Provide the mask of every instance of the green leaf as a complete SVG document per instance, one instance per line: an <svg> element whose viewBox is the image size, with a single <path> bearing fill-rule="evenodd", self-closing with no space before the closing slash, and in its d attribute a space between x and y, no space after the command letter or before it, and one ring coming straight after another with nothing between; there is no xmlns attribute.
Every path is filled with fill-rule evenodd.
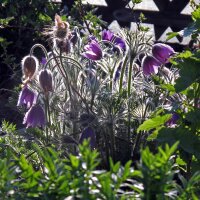
<svg viewBox="0 0 200 200"><path fill-rule="evenodd" d="M132 0L133 3L138 4L142 2L142 0Z"/></svg>
<svg viewBox="0 0 200 200"><path fill-rule="evenodd" d="M180 63L179 62L180 72L180 76L177 80L175 86L176 92L180 92L184 90L188 87L194 82L198 79L200 78L200 61L198 59L191 57L190 58L184 59L184 61Z"/></svg>
<svg viewBox="0 0 200 200"><path fill-rule="evenodd" d="M196 9L196 10L192 12L192 16L193 20L195 20L200 19L200 8Z"/></svg>
<svg viewBox="0 0 200 200"><path fill-rule="evenodd" d="M177 32L171 32L167 33L167 40L166 38L167 41L179 35L179 33Z"/></svg>
<svg viewBox="0 0 200 200"><path fill-rule="evenodd" d="M5 38L0 37L0 43L1 43L5 41Z"/></svg>
<svg viewBox="0 0 200 200"><path fill-rule="evenodd" d="M52 20L51 19L48 15L40 13L39 16L39 20L47 22Z"/></svg>
<svg viewBox="0 0 200 200"><path fill-rule="evenodd" d="M200 129L200 120L199 122L200 116L200 109L198 109L196 108L195 110L191 111L186 114L186 120L189 122L191 122L190 128L191 127L195 129Z"/></svg>
<svg viewBox="0 0 200 200"><path fill-rule="evenodd" d="M192 132L188 129L183 127L179 127L175 128L162 128L159 132L158 137L157 135L157 140L162 143L167 143L170 145L178 141L180 142L179 145L181 149L190 154L194 154L197 158L200 158L200 141L199 137Z"/></svg>
<svg viewBox="0 0 200 200"><path fill-rule="evenodd" d="M72 165L73 168L78 168L79 166L79 159L76 157L72 155L70 155L70 161Z"/></svg>
<svg viewBox="0 0 200 200"><path fill-rule="evenodd" d="M170 119L171 115L172 114L168 114L161 116L157 116L154 118L146 120L143 124L141 124L137 130L137 132L142 131L148 131L152 129L157 128L162 125L163 125Z"/></svg>
<svg viewBox="0 0 200 200"><path fill-rule="evenodd" d="M179 157L176 158L176 163L179 165L186 165L186 162L182 159Z"/></svg>
<svg viewBox="0 0 200 200"><path fill-rule="evenodd" d="M150 134L147 139L149 141L155 140L156 139L159 132L160 128L157 129Z"/></svg>
<svg viewBox="0 0 200 200"><path fill-rule="evenodd" d="M187 51L185 51L181 53L179 53L177 57L180 58L189 58L193 55L191 51L185 50Z"/></svg>
<svg viewBox="0 0 200 200"><path fill-rule="evenodd" d="M0 25L8 25L10 21L11 21L15 18L13 17L9 17L2 19L1 17L0 20Z"/></svg>
<svg viewBox="0 0 200 200"><path fill-rule="evenodd" d="M177 141L178 141L178 137L176 133L177 129L178 128L162 128L159 132L157 138L157 140L161 143L167 143L171 145Z"/></svg>
<svg viewBox="0 0 200 200"><path fill-rule="evenodd" d="M175 92L175 90L174 85L170 84L161 84L161 88L164 89L168 90L171 94L169 95L173 95Z"/></svg>

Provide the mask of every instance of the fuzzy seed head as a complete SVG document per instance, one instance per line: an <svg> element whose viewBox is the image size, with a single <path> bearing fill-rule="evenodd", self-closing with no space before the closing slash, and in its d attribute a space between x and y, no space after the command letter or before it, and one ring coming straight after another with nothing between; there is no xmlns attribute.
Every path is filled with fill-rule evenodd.
<svg viewBox="0 0 200 200"><path fill-rule="evenodd" d="M62 21L61 17L60 16L56 14L55 17L55 25L53 33L54 37L59 39L63 39L69 35L70 31L69 27L70 27L68 22L66 22Z"/></svg>

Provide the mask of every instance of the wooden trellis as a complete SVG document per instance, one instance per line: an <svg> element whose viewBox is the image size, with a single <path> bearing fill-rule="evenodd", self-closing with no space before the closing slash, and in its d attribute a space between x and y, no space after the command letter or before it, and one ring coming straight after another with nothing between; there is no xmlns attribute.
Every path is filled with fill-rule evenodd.
<svg viewBox="0 0 200 200"><path fill-rule="evenodd" d="M154 25L154 28L155 38L157 41L169 26L173 32L183 30L192 20L190 15L182 14L181 12L186 6L189 2L189 0L153 0L159 11L155 11L139 9L133 11L126 7L124 7L128 4L126 3L122 0L105 0L108 6L106 7L99 6L98 14L102 13L102 18L110 24L113 20L117 20L119 24L123 27L124 26L130 26L131 21L132 22L136 22L138 19L141 12L145 15L146 19L145 23L152 24ZM181 42L181 38L177 38L180 42Z"/></svg>
<svg viewBox="0 0 200 200"><path fill-rule="evenodd" d="M176 32L181 30L185 28L192 20L191 15L182 13L182 10L189 4L189 0L148 0L148 4L150 1L156 5L157 9L156 11L152 10L144 9L140 6L133 11L127 7L127 0L84 0L92 4L98 5L98 9L97 14L102 16L102 19L109 24L115 20L118 22L121 27L130 27L130 23L138 21L141 12L145 15L146 19L145 23L154 25L154 30L155 40L159 40L161 36L166 30L166 29L170 27L172 31ZM62 2L65 4L73 3L73 0L70 1L64 0ZM177 38L179 43L183 42L181 37ZM104 4L101 3L104 2Z"/></svg>

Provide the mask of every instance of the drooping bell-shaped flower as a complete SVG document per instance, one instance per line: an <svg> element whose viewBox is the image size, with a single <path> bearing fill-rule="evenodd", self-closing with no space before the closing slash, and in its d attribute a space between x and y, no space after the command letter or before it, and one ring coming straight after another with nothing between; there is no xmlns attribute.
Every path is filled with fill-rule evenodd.
<svg viewBox="0 0 200 200"><path fill-rule="evenodd" d="M19 95L17 106L19 106L26 105L28 109L29 108L32 106L36 99L36 95L33 91L28 88L28 86L25 86L21 91Z"/></svg>
<svg viewBox="0 0 200 200"><path fill-rule="evenodd" d="M166 122L166 125L169 127L174 127L176 124L179 118L180 118L178 114L177 113L173 113L171 118Z"/></svg>
<svg viewBox="0 0 200 200"><path fill-rule="evenodd" d="M157 59L152 56L148 56L150 55L146 56L145 56L142 61L142 63L143 73L148 76L149 75L153 74L157 74L158 72L158 68L159 68L161 64Z"/></svg>
<svg viewBox="0 0 200 200"><path fill-rule="evenodd" d="M85 139L90 139L90 145L91 149L94 149L96 146L96 136L94 130L90 127L88 127L84 129L80 137L79 142L81 145Z"/></svg>
<svg viewBox="0 0 200 200"><path fill-rule="evenodd" d="M48 94L48 92L53 91L53 79L51 71L47 69L44 69L40 71L39 76L39 81L41 89L43 90L45 94Z"/></svg>
<svg viewBox="0 0 200 200"><path fill-rule="evenodd" d="M163 64L167 63L169 59L175 52L173 48L168 45L160 43L158 43L154 45L153 44L152 51L153 56Z"/></svg>
<svg viewBox="0 0 200 200"><path fill-rule="evenodd" d="M37 70L39 63L36 57L28 55L29 56L25 56L22 60L22 69L24 76L25 79L29 79L30 80L34 77L35 73Z"/></svg>
<svg viewBox="0 0 200 200"><path fill-rule="evenodd" d="M102 51L100 45L94 40L91 41L91 42L84 47L85 52L82 55L87 58L93 60L100 60L102 57Z"/></svg>
<svg viewBox="0 0 200 200"><path fill-rule="evenodd" d="M41 128L45 126L46 121L45 118L45 114L43 109L39 104L35 104L37 105L34 105L29 109L25 115L23 123L24 125L25 123L27 128L32 127L41 127Z"/></svg>

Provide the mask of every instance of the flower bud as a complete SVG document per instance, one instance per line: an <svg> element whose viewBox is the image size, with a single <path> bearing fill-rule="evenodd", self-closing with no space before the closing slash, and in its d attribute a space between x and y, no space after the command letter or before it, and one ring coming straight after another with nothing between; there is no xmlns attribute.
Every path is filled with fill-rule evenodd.
<svg viewBox="0 0 200 200"><path fill-rule="evenodd" d="M53 79L51 71L47 69L44 69L40 71L39 76L39 80L40 86L46 95L47 94L48 94L49 91L53 91Z"/></svg>
<svg viewBox="0 0 200 200"><path fill-rule="evenodd" d="M22 69L24 76L25 79L29 79L30 80L34 77L35 73L37 70L39 63L36 57L28 55L29 56L25 56L22 60Z"/></svg>
<svg viewBox="0 0 200 200"><path fill-rule="evenodd" d="M152 52L153 56L163 64L168 63L168 60L170 57L171 56L175 53L174 49L168 45L160 43L156 43L158 44L153 45Z"/></svg>

